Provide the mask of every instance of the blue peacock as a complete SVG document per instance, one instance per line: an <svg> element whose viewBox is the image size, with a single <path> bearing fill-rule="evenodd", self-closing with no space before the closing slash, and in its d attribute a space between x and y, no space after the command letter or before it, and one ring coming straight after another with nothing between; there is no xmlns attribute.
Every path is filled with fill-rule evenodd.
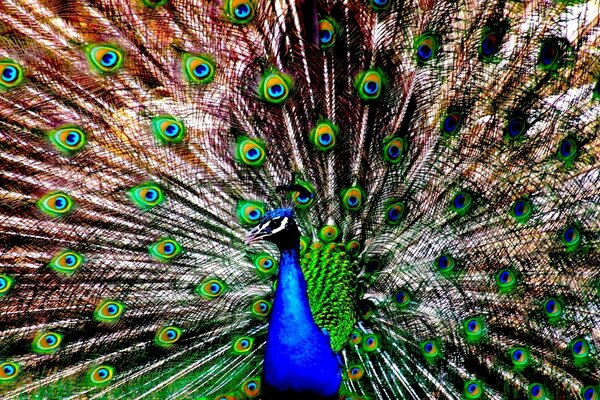
<svg viewBox="0 0 600 400"><path fill-rule="evenodd" d="M186 399L203 400L284 399L358 400L433 399L599 399L600 387L600 6L592 0L3 0L0 5L0 398L7 399Z"/></svg>

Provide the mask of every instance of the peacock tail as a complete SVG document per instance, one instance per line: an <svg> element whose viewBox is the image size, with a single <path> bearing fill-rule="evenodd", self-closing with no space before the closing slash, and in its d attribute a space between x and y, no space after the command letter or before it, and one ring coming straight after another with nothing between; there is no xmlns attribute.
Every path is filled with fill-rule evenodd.
<svg viewBox="0 0 600 400"><path fill-rule="evenodd" d="M300 231L299 256L312 315L342 363L339 399L597 399L600 394L600 6L596 0L285 0L3 0L0 5L0 398L5 399L262 399L263 362L280 261L278 249L271 242L245 243L246 234L262 221L269 210L292 204Z"/></svg>

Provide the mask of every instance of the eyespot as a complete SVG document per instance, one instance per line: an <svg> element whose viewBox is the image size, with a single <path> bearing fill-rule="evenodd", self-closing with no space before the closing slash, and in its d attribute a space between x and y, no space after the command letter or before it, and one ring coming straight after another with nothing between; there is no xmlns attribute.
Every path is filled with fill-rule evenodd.
<svg viewBox="0 0 600 400"><path fill-rule="evenodd" d="M124 58L122 50L114 46L102 44L103 45L92 45L87 48L87 55L90 66L102 73L110 73L116 71L122 67Z"/></svg>
<svg viewBox="0 0 600 400"><path fill-rule="evenodd" d="M184 74L189 82L195 84L210 84L214 79L216 69L216 65L211 56L205 54L199 55L186 54L183 59Z"/></svg>
<svg viewBox="0 0 600 400"><path fill-rule="evenodd" d="M242 384L242 390L246 396L252 399L253 398L258 398L258 397L261 393L261 381L260 377L255 377L247 380Z"/></svg>
<svg viewBox="0 0 600 400"><path fill-rule="evenodd" d="M584 387L581 391L581 395L583 399L588 400L597 400L600 398L600 394L597 388L593 386L586 386L588 387Z"/></svg>
<svg viewBox="0 0 600 400"><path fill-rule="evenodd" d="M198 295L208 300L216 298L222 295L225 291L227 287L223 281L217 278L210 279L206 279L196 287L195 292Z"/></svg>
<svg viewBox="0 0 600 400"><path fill-rule="evenodd" d="M453 257L449 255L442 255L436 259L435 265L438 270L443 273L448 273L454 270L456 263Z"/></svg>
<svg viewBox="0 0 600 400"><path fill-rule="evenodd" d="M10 276L4 274L0 274L0 297L1 297L7 294L11 289L14 283L14 282L13 278L9 277Z"/></svg>
<svg viewBox="0 0 600 400"><path fill-rule="evenodd" d="M84 262L84 258L79 254L75 252L69 250L65 250L57 255L50 261L49 266L51 268L55 271L64 275L69 276L73 274L82 266Z"/></svg>
<svg viewBox="0 0 600 400"><path fill-rule="evenodd" d="M355 257L359 255L361 251L361 247L360 243L356 240L352 240L347 243L346 244L345 249L346 247L346 252L353 257Z"/></svg>
<svg viewBox="0 0 600 400"><path fill-rule="evenodd" d="M250 337L244 336L245 337L240 337L235 339L232 343L234 354L245 354L249 352L252 348L253 347L254 339Z"/></svg>
<svg viewBox="0 0 600 400"><path fill-rule="evenodd" d="M390 4L391 0L369 0L369 2L372 8L376 11L381 11L387 9Z"/></svg>
<svg viewBox="0 0 600 400"><path fill-rule="evenodd" d="M504 136L505 140L509 142L513 142L518 141L523 139L528 128L528 125L525 117L519 115L508 117L504 130Z"/></svg>
<svg viewBox="0 0 600 400"><path fill-rule="evenodd" d="M391 137L384 139L383 156L385 161L390 164L397 164L402 160L402 156L407 148L407 144L404 138L397 137Z"/></svg>
<svg viewBox="0 0 600 400"><path fill-rule="evenodd" d="M254 258L253 262L255 266L260 273L267 274L271 274L277 271L278 266L276 260L271 256L265 253L261 253Z"/></svg>
<svg viewBox="0 0 600 400"><path fill-rule="evenodd" d="M381 97L382 91L385 81L381 72L372 68L371 70L364 71L357 75L355 82L355 87L360 97L365 101L377 100Z"/></svg>
<svg viewBox="0 0 600 400"><path fill-rule="evenodd" d="M470 209L472 205L472 196L468 193L464 191L459 191L461 192L456 193L452 200L450 210L463 217Z"/></svg>
<svg viewBox="0 0 600 400"><path fill-rule="evenodd" d="M480 46L478 50L481 58L484 62L492 61L499 50L502 40L504 36L504 29L500 27L490 25L483 28L481 38Z"/></svg>
<svg viewBox="0 0 600 400"><path fill-rule="evenodd" d="M517 223L524 223L528 221L532 215L533 209L531 202L526 199L522 199L515 201L510 211L511 216L514 218Z"/></svg>
<svg viewBox="0 0 600 400"><path fill-rule="evenodd" d="M361 343L362 339L362 335L359 331L355 330L350 334L349 341L350 343L355 345L359 345Z"/></svg>
<svg viewBox="0 0 600 400"><path fill-rule="evenodd" d="M510 350L510 357L513 364L516 369L522 369L526 367L529 363L530 359L529 351L526 349L521 347L517 347Z"/></svg>
<svg viewBox="0 0 600 400"><path fill-rule="evenodd" d="M182 246L178 242L173 239L167 238L163 238L148 247L149 254L156 259L161 262L166 262L170 261L180 254L183 250Z"/></svg>
<svg viewBox="0 0 600 400"><path fill-rule="evenodd" d="M576 361L580 361L589 357L590 353L590 346L586 339L579 338L574 340L570 343L570 347L572 355Z"/></svg>
<svg viewBox="0 0 600 400"><path fill-rule="evenodd" d="M546 399L546 393L545 389L543 385L538 383L531 383L528 388L529 398L538 400L539 399Z"/></svg>
<svg viewBox="0 0 600 400"><path fill-rule="evenodd" d="M139 208L144 210L152 208L159 205L163 202L165 198L162 190L157 184L150 182L142 184L129 189L128 194L131 199Z"/></svg>
<svg viewBox="0 0 600 400"><path fill-rule="evenodd" d="M336 240L339 236L341 232L340 232L339 228L335 225L325 225L319 230L318 235L319 239L325 243L330 243Z"/></svg>
<svg viewBox="0 0 600 400"><path fill-rule="evenodd" d="M300 239L300 254L303 255L305 254L309 246L311 239L305 236L301 236Z"/></svg>
<svg viewBox="0 0 600 400"><path fill-rule="evenodd" d="M237 209L237 213L239 220L242 225L252 226L257 225L265 213L263 204L258 202L250 201L245 200L238 203Z"/></svg>
<svg viewBox="0 0 600 400"><path fill-rule="evenodd" d="M541 42L538 58L538 67L544 71L555 72L560 68L566 65L567 59L567 54L573 50L565 39L557 38L548 38Z"/></svg>
<svg viewBox="0 0 600 400"><path fill-rule="evenodd" d="M426 360L431 362L436 359L441 357L441 352L439 346L438 339L430 339L426 340L420 342L420 346L421 352Z"/></svg>
<svg viewBox="0 0 600 400"><path fill-rule="evenodd" d="M463 121L463 116L459 111L453 110L448 110L441 123L441 129L443 134L450 135L454 135L459 131Z"/></svg>
<svg viewBox="0 0 600 400"><path fill-rule="evenodd" d="M238 138L236 148L236 160L241 163L255 167L261 166L265 161L267 153L263 142L243 136Z"/></svg>
<svg viewBox="0 0 600 400"><path fill-rule="evenodd" d="M348 366L347 375L348 379L352 381L355 381L361 379L364 375L364 369L362 366L358 365L354 365L349 367Z"/></svg>
<svg viewBox="0 0 600 400"><path fill-rule="evenodd" d="M252 309L251 307L252 313L253 315L261 317L267 317L270 313L272 306L271 302L268 301L264 299L256 299L252 304Z"/></svg>
<svg viewBox="0 0 600 400"><path fill-rule="evenodd" d="M321 120L311 131L309 135L309 140L318 150L322 151L326 151L332 149L336 144L336 140L339 130L337 126L327 120Z"/></svg>
<svg viewBox="0 0 600 400"><path fill-rule="evenodd" d="M358 304L358 309L359 317L363 320L367 320L371 318L373 314L373 308L371 303L367 300L361 300Z"/></svg>
<svg viewBox="0 0 600 400"><path fill-rule="evenodd" d="M363 203L364 194L363 190L359 187L353 187L342 190L341 194L342 200L342 204L345 209L351 211L356 211L360 209Z"/></svg>
<svg viewBox="0 0 600 400"><path fill-rule="evenodd" d="M259 88L259 94L262 99L273 104L281 104L288 98L293 82L290 76L289 76L277 71L267 71L263 76Z"/></svg>
<svg viewBox="0 0 600 400"><path fill-rule="evenodd" d="M581 242L581 235L577 227L573 226L568 226L562 231L561 235L561 239L563 243L566 247L568 251L573 251L578 247Z"/></svg>
<svg viewBox="0 0 600 400"><path fill-rule="evenodd" d="M251 0L226 0L224 7L225 13L233 23L240 24L246 24L251 21L254 17L255 11L255 1Z"/></svg>
<svg viewBox="0 0 600 400"><path fill-rule="evenodd" d="M386 211L386 222L391 225L397 225L401 222L406 210L405 206L403 202L398 201L394 202L387 206Z"/></svg>
<svg viewBox="0 0 600 400"><path fill-rule="evenodd" d="M125 310L125 306L123 302L108 299L104 299L99 302L94 312L94 319L99 322L112 323L116 322L120 319L122 315Z"/></svg>
<svg viewBox="0 0 600 400"><path fill-rule="evenodd" d="M401 309L403 309L409 306L411 302L411 296L409 292L403 289L398 291L394 294L394 300L396 305Z"/></svg>
<svg viewBox="0 0 600 400"><path fill-rule="evenodd" d="M362 343L362 347L363 351L368 352L376 351L379 345L379 338L377 335L373 334L368 334L364 336Z"/></svg>
<svg viewBox="0 0 600 400"><path fill-rule="evenodd" d="M108 382L113 379L114 375L114 367L107 365L102 365L93 367L89 370L88 374L88 378L90 382L94 385L99 385L104 384Z"/></svg>
<svg viewBox="0 0 600 400"><path fill-rule="evenodd" d="M161 328L156 332L154 340L155 344L161 347L169 347L173 345L180 340L182 333L182 329L176 326L170 325Z"/></svg>
<svg viewBox="0 0 600 400"><path fill-rule="evenodd" d="M336 36L339 29L336 22L330 18L326 18L319 20L319 26L318 24L319 32L319 43L321 49L326 49L332 47L335 42Z"/></svg>
<svg viewBox="0 0 600 400"><path fill-rule="evenodd" d="M12 362L4 362L0 364L0 383L5 383L10 382L16 379L20 372L20 367L18 363Z"/></svg>
<svg viewBox="0 0 600 400"><path fill-rule="evenodd" d="M560 303L558 299L552 297L547 299L544 303L544 310L546 314L551 320L560 318L562 314L563 310L562 304Z"/></svg>
<svg viewBox="0 0 600 400"><path fill-rule="evenodd" d="M303 188L299 191L290 192L295 205L299 209L306 209L311 206L314 202L316 196L314 186L307 182L299 181L295 183Z"/></svg>
<svg viewBox="0 0 600 400"><path fill-rule="evenodd" d="M423 65L436 57L438 53L439 49L439 40L437 36L431 33L424 33L416 38L414 44L415 53L418 66L419 65Z"/></svg>
<svg viewBox="0 0 600 400"><path fill-rule="evenodd" d="M47 354L52 353L58 350L61 344L63 337L64 336L55 332L41 332L36 335L33 341L32 346L33 351L40 354Z"/></svg>
<svg viewBox="0 0 600 400"><path fill-rule="evenodd" d="M24 76L22 67L18 64L10 60L2 60L0 63L0 89L9 89L15 87L23 82Z"/></svg>
<svg viewBox="0 0 600 400"><path fill-rule="evenodd" d="M183 124L175 118L168 116L160 116L152 119L151 127L152 131L158 142L162 144L177 143L182 141L185 135L185 128Z"/></svg>
<svg viewBox="0 0 600 400"><path fill-rule="evenodd" d="M467 341L471 342L475 342L480 341L483 337L485 332L484 323L483 319L479 317L471 317L463 322L463 327L464 331Z"/></svg>
<svg viewBox="0 0 600 400"><path fill-rule="evenodd" d="M561 141L557 155L558 159L568 166L572 164L576 157L578 152L578 148L577 143L573 138L567 138Z"/></svg>
<svg viewBox="0 0 600 400"><path fill-rule="evenodd" d="M54 130L49 133L49 138L53 145L60 151L66 154L73 154L82 149L86 142L86 136L81 128L74 126L67 126Z"/></svg>
<svg viewBox="0 0 600 400"><path fill-rule="evenodd" d="M154 8L162 6L166 4L167 4L168 0L142 0L143 4L149 7Z"/></svg>
<svg viewBox="0 0 600 400"><path fill-rule="evenodd" d="M72 198L68 195L62 192L52 192L43 196L37 203L39 209L48 215L52 217L58 217L63 216L74 210L75 204Z"/></svg>
<svg viewBox="0 0 600 400"><path fill-rule="evenodd" d="M504 293L509 292L515 287L517 280L514 272L510 269L501 269L496 275L495 279L497 284L500 291Z"/></svg>
<svg viewBox="0 0 600 400"><path fill-rule="evenodd" d="M214 396L214 400L239 400L237 396L233 394L220 394L215 397ZM204 400L204 398L199 399L202 400Z"/></svg>
<svg viewBox="0 0 600 400"><path fill-rule="evenodd" d="M464 387L463 393L466 399L478 399L482 398L484 393L483 389L483 385L477 380L469 380L465 382Z"/></svg>

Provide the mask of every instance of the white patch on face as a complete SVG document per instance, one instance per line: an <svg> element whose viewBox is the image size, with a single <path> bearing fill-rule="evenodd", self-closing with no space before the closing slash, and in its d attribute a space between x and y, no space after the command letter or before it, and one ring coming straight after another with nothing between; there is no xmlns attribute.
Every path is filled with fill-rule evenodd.
<svg viewBox="0 0 600 400"><path fill-rule="evenodd" d="M288 217L284 217L280 224L278 228L274 229L271 233L271 234L275 234L281 231L286 229L287 224L288 220Z"/></svg>

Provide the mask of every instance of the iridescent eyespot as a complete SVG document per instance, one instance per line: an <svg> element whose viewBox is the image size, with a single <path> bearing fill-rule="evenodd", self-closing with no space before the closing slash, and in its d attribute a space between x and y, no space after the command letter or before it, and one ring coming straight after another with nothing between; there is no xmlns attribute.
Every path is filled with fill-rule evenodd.
<svg viewBox="0 0 600 400"><path fill-rule="evenodd" d="M546 393L546 391L543 385L539 383L533 383L529 385L528 389L529 399L541 400L547 398Z"/></svg>
<svg viewBox="0 0 600 400"><path fill-rule="evenodd" d="M168 0L142 0L143 4L149 7L154 8L162 6L166 4L167 4Z"/></svg>
<svg viewBox="0 0 600 400"><path fill-rule="evenodd" d="M301 187L303 189L296 191L290 192L293 201L297 209L305 209L311 206L314 202L316 197L315 190L313 185L307 182L303 181L297 181L295 184Z"/></svg>
<svg viewBox="0 0 600 400"><path fill-rule="evenodd" d="M456 263L453 257L449 255L441 255L441 256L437 258L435 262L435 266L440 272L445 273L449 273L455 269Z"/></svg>
<svg viewBox="0 0 600 400"><path fill-rule="evenodd" d="M293 85L293 81L291 77L278 71L270 70L272 71L266 71L263 76L259 88L259 96L266 101L273 104L281 104L288 98L290 91Z"/></svg>
<svg viewBox="0 0 600 400"><path fill-rule="evenodd" d="M572 341L569 346L571 350L571 353L577 363L578 362L585 361L590 355L590 346L587 340L582 338L577 338Z"/></svg>
<svg viewBox="0 0 600 400"><path fill-rule="evenodd" d="M249 352L252 348L253 347L254 339L251 337L240 337L233 340L232 345L234 353L235 354L245 354Z"/></svg>
<svg viewBox="0 0 600 400"><path fill-rule="evenodd" d="M356 211L360 209L363 203L364 199L364 191L359 187L353 187L347 188L342 190L341 194L342 202L343 207L347 210L352 211Z"/></svg>
<svg viewBox="0 0 600 400"><path fill-rule="evenodd" d="M183 250L183 248L178 242L173 239L169 238L162 238L148 247L149 254L156 259L161 262L166 262L170 261L180 254Z"/></svg>
<svg viewBox="0 0 600 400"><path fill-rule="evenodd" d="M336 240L337 240L341 233L339 228L335 225L325 225L318 231L318 235L319 239L325 243L330 243Z"/></svg>
<svg viewBox="0 0 600 400"><path fill-rule="evenodd" d="M0 297L4 296L4 295L8 294L14 283L14 282L13 278L9 277L10 276L4 274L0 274Z"/></svg>
<svg viewBox="0 0 600 400"><path fill-rule="evenodd" d="M214 400L241 400L234 394L220 394L216 396L215 395ZM207 400L205 397L198 399L200 400Z"/></svg>
<svg viewBox="0 0 600 400"><path fill-rule="evenodd" d="M227 287L223 281L217 278L210 278L206 279L197 286L195 290L196 294L208 300L216 298L222 295L225 291Z"/></svg>
<svg viewBox="0 0 600 400"><path fill-rule="evenodd" d="M337 23L333 19L329 18L326 18L319 20L318 29L319 27L319 42L321 49L326 49L331 47L335 42L336 36L339 29Z"/></svg>
<svg viewBox="0 0 600 400"><path fill-rule="evenodd" d="M371 70L364 71L358 74L355 80L355 87L360 97L365 101L370 101L379 99L381 97L386 80L380 71L375 69L369 69Z"/></svg>
<svg viewBox="0 0 600 400"><path fill-rule="evenodd" d="M581 242L581 234L576 226L568 226L564 228L561 234L561 239L568 252L574 251L578 247Z"/></svg>
<svg viewBox="0 0 600 400"><path fill-rule="evenodd" d="M367 320L371 318L373 314L373 307L370 301L366 300L363 300L358 303L358 307L359 317L363 320Z"/></svg>
<svg viewBox="0 0 600 400"><path fill-rule="evenodd" d="M384 140L383 154L384 160L390 164L397 164L402 160L402 156L406 150L407 146L406 140L402 138L398 137L389 137Z"/></svg>
<svg viewBox="0 0 600 400"><path fill-rule="evenodd" d="M128 194L131 199L139 208L144 210L149 209L158 205L162 203L165 198L162 190L156 183L148 182L134 187L128 190Z"/></svg>
<svg viewBox="0 0 600 400"><path fill-rule="evenodd" d="M482 398L484 393L483 386L478 380L469 380L464 383L463 394L466 399L478 399Z"/></svg>
<svg viewBox="0 0 600 400"><path fill-rule="evenodd" d="M246 136L242 136L237 139L236 150L236 160L241 163L251 166L257 167L263 164L267 156L266 148L263 142L256 139L252 139Z"/></svg>
<svg viewBox="0 0 600 400"><path fill-rule="evenodd" d="M249 22L254 18L255 12L255 0L226 0L224 5L224 9L225 13L233 23L240 24L245 24Z"/></svg>
<svg viewBox="0 0 600 400"><path fill-rule="evenodd" d="M360 243L356 240L352 240L347 243L346 244L345 249L346 247L346 252L352 256L353 257L355 257L359 255L361 251L361 247Z"/></svg>
<svg viewBox="0 0 600 400"><path fill-rule="evenodd" d="M561 314L562 316L563 309L562 305L558 299L552 297L547 299L544 303L543 307L546 314L551 320L560 318Z"/></svg>
<svg viewBox="0 0 600 400"><path fill-rule="evenodd" d="M574 139L569 137L562 140L560 144L558 149L557 158L561 161L567 166L572 165L577 155L578 151L578 147L577 143Z"/></svg>
<svg viewBox="0 0 600 400"><path fill-rule="evenodd" d="M523 139L527 131L528 127L527 121L525 117L520 115L513 115L508 118L504 130L504 136L505 140L509 142L513 142L518 141Z"/></svg>
<svg viewBox="0 0 600 400"><path fill-rule="evenodd" d="M182 333L182 329L176 326L170 325L161 328L157 331L155 335L154 342L157 346L164 347L170 347L180 340Z"/></svg>
<svg viewBox="0 0 600 400"><path fill-rule="evenodd" d="M52 217L58 217L63 216L74 210L75 204L72 198L68 195L62 192L52 192L45 195L38 200L37 204L40 210Z"/></svg>
<svg viewBox="0 0 600 400"><path fill-rule="evenodd" d="M47 354L52 353L58 350L61 344L63 337L64 336L55 332L41 332L36 335L33 341L32 346L33 351L40 354Z"/></svg>
<svg viewBox="0 0 600 400"><path fill-rule="evenodd" d="M362 344L362 350L366 352L371 352L377 350L377 349L379 345L379 337L375 334L368 334L363 337Z"/></svg>
<svg viewBox="0 0 600 400"><path fill-rule="evenodd" d="M497 284L500 291L504 293L509 292L515 287L517 281L515 273L510 269L501 269L496 275L495 279Z"/></svg>
<svg viewBox="0 0 600 400"><path fill-rule="evenodd" d="M470 342L475 342L480 341L483 337L485 333L485 325L483 319L479 317L473 317L466 319L463 323L463 328L466 339Z"/></svg>
<svg viewBox="0 0 600 400"><path fill-rule="evenodd" d="M322 151L326 151L332 149L336 144L336 140L339 130L337 126L332 123L328 120L320 120L317 124L310 132L309 136L309 140L318 150Z"/></svg>
<svg viewBox="0 0 600 400"><path fill-rule="evenodd" d="M524 369L528 365L530 361L530 357L529 352L527 349L521 347L517 347L510 350L509 352L511 360L515 369L519 370Z"/></svg>
<svg viewBox="0 0 600 400"><path fill-rule="evenodd" d="M271 256L265 253L261 253L254 257L253 262L258 271L263 274L272 274L276 272L278 266L276 260Z"/></svg>
<svg viewBox="0 0 600 400"><path fill-rule="evenodd" d="M528 221L532 215L533 211L532 205L530 201L526 199L522 199L515 201L512 206L510 212L511 216L514 218L517 223L524 223Z"/></svg>
<svg viewBox="0 0 600 400"><path fill-rule="evenodd" d="M50 132L49 134L49 138L53 145L60 151L66 154L72 154L82 149L86 142L86 136L81 128L74 126L66 126Z"/></svg>
<svg viewBox="0 0 600 400"><path fill-rule="evenodd" d="M237 208L237 215L239 220L242 225L247 226L252 226L257 225L265 213L264 204L259 202L249 201L245 200L239 202Z"/></svg>
<svg viewBox="0 0 600 400"><path fill-rule="evenodd" d="M427 361L431 362L442 356L441 354L439 342L437 339L431 339L425 340L420 342L419 347L420 345L421 352L424 357Z"/></svg>
<svg viewBox="0 0 600 400"><path fill-rule="evenodd" d="M10 60L2 60L0 63L0 89L9 89L14 87L20 84L24 80L24 75L22 67L18 64Z"/></svg>
<svg viewBox="0 0 600 400"><path fill-rule="evenodd" d="M405 214L406 210L405 203L398 201L390 204L386 207L386 212L385 216L386 218L386 222L391 225L398 225L402 220Z"/></svg>
<svg viewBox="0 0 600 400"><path fill-rule="evenodd" d="M183 58L184 73L188 81L189 82L195 84L206 84L211 83L214 79L216 67L214 60L210 56L205 54L199 55L186 54Z"/></svg>
<svg viewBox="0 0 600 400"><path fill-rule="evenodd" d="M347 376L349 380L354 381L361 379L364 375L364 368L359 365L349 366L347 372Z"/></svg>
<svg viewBox="0 0 600 400"><path fill-rule="evenodd" d="M185 127L180 121L170 116L160 116L152 118L151 127L153 133L159 143L162 144L177 143L182 141L185 135Z"/></svg>
<svg viewBox="0 0 600 400"><path fill-rule="evenodd" d="M478 49L481 59L486 62L493 60L494 56L498 52L504 36L504 28L497 26L490 25L484 27L482 31L480 45Z"/></svg>
<svg viewBox="0 0 600 400"><path fill-rule="evenodd" d="M350 343L356 345L360 344L362 340L362 335L359 331L355 330L350 334L349 341Z"/></svg>
<svg viewBox="0 0 600 400"><path fill-rule="evenodd" d="M566 39L558 38L549 38L542 41L539 52L538 59L538 65L540 69L551 72L555 72L560 68L566 65L569 53L573 50Z"/></svg>
<svg viewBox="0 0 600 400"><path fill-rule="evenodd" d="M272 306L271 302L268 301L264 299L256 299L252 304L251 310L253 315L261 317L267 317L270 313Z"/></svg>
<svg viewBox="0 0 600 400"><path fill-rule="evenodd" d="M106 299L102 299L98 304L94 312L94 319L100 322L111 323L117 322L121 317L125 310L125 306L122 302L114 300Z"/></svg>
<svg viewBox="0 0 600 400"><path fill-rule="evenodd" d="M102 73L110 73L115 71L122 67L124 58L122 50L114 46L103 44L101 45L91 45L86 48L86 51L89 63L93 68Z"/></svg>
<svg viewBox="0 0 600 400"><path fill-rule="evenodd" d="M0 365L0 384L10 382L15 380L18 376L20 372L20 367L18 363L12 362L2 362Z"/></svg>
<svg viewBox="0 0 600 400"><path fill-rule="evenodd" d="M310 238L305 236L301 236L300 239L300 254L303 255L304 255L309 247L311 240Z"/></svg>
<svg viewBox="0 0 600 400"><path fill-rule="evenodd" d="M260 377L256 377L246 380L242 385L242 390L244 394L248 397L252 399L257 398L261 393L261 381Z"/></svg>
<svg viewBox="0 0 600 400"><path fill-rule="evenodd" d="M581 391L581 397L585 400L598 400L600 397L600 393L597 387L591 386L585 386Z"/></svg>
<svg viewBox="0 0 600 400"><path fill-rule="evenodd" d="M472 196L468 193L464 191L459 191L461 192L456 193L451 201L450 210L463 217L469 211L472 205Z"/></svg>
<svg viewBox="0 0 600 400"><path fill-rule="evenodd" d="M394 301L397 306L401 309L403 309L409 306L411 302L411 297L410 293L406 290L403 289L398 291L394 294Z"/></svg>
<svg viewBox="0 0 600 400"><path fill-rule="evenodd" d="M439 42L438 36L431 33L424 33L416 38L414 43L414 47L417 63L418 65L422 65L428 62L437 56L440 47Z"/></svg>
<svg viewBox="0 0 600 400"><path fill-rule="evenodd" d="M374 10L377 11L381 11L385 9L390 5L391 1L392 0L369 0L369 3Z"/></svg>
<svg viewBox="0 0 600 400"><path fill-rule="evenodd" d="M85 260L81 255L75 252L69 250L65 250L58 254L50 261L49 266L52 269L57 272L67 276L70 276L76 272L83 264Z"/></svg>
<svg viewBox="0 0 600 400"><path fill-rule="evenodd" d="M114 375L114 367L107 365L99 365L101 366L92 367L88 372L88 379L92 385L101 385L106 383L113 379Z"/></svg>
<svg viewBox="0 0 600 400"><path fill-rule="evenodd" d="M463 116L459 111L455 110L449 109L446 114L442 119L441 124L441 129L443 134L448 135L453 135L457 133L462 125L463 120Z"/></svg>

